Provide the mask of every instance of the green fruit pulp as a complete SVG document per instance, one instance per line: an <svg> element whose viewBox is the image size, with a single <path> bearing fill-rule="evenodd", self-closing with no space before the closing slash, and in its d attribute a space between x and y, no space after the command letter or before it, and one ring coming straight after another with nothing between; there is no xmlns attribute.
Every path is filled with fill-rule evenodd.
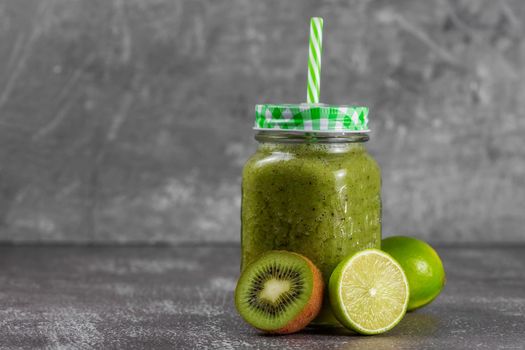
<svg viewBox="0 0 525 350"><path fill-rule="evenodd" d="M408 282L403 270L393 257L382 251L375 249L368 249L349 256L338 265L332 274L329 283L329 294L332 307L337 318L344 326L361 334L377 334L385 332L397 325L406 313L409 296Z"/></svg>
<svg viewBox="0 0 525 350"><path fill-rule="evenodd" d="M248 323L259 329L269 331L277 330L285 326L303 311L312 294L313 288L313 273L306 260L302 257L294 253L282 251L273 251L262 255L258 260L247 266L239 279L235 293L235 302L237 310Z"/></svg>

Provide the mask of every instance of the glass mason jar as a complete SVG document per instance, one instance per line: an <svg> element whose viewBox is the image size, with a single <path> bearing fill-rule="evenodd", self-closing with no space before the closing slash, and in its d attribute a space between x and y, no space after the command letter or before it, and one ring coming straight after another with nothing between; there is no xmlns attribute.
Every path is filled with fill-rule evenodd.
<svg viewBox="0 0 525 350"><path fill-rule="evenodd" d="M265 113L263 127L256 120L258 149L244 166L242 184L241 235L242 251L241 270L263 252L277 249L297 252L309 258L322 272L326 285L333 269L346 256L356 251L368 248L379 248L381 240L381 174L377 163L367 152L364 144L369 138L364 130L345 130L340 123L322 131L303 123L304 130L296 129L268 128L269 113ZM316 324L338 325L331 312L326 292L322 312L316 320ZM367 130L366 115L360 129Z"/></svg>

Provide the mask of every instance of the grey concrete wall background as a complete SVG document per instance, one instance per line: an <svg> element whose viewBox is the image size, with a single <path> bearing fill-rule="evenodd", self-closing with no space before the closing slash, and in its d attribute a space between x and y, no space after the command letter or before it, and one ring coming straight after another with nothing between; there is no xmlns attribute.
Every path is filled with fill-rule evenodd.
<svg viewBox="0 0 525 350"><path fill-rule="evenodd" d="M240 173L244 162L256 148L251 129L254 104L268 102L303 102L305 95L308 17L317 15L325 18L322 81L322 102L336 104L360 103L371 106L372 139L367 146L383 169L384 234L409 234L436 241L525 241L525 2L518 0L353 1L135 0L0 0L0 240L20 242L144 242L239 241Z"/></svg>

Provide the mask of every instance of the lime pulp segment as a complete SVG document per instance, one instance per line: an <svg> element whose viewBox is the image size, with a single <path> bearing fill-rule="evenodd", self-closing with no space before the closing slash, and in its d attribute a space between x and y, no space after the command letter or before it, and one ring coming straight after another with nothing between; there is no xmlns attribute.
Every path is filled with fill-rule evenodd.
<svg viewBox="0 0 525 350"><path fill-rule="evenodd" d="M337 310L336 314L344 325L362 334L378 334L391 329L400 321L406 312L409 296L409 292L407 279L400 265L389 255L376 249L368 249L355 254L341 263L334 272L330 281L330 294L333 308Z"/></svg>

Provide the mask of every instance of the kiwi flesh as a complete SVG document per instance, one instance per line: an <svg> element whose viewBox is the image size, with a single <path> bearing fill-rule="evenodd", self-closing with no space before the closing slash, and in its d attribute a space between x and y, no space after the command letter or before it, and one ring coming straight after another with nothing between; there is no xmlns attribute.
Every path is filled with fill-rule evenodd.
<svg viewBox="0 0 525 350"><path fill-rule="evenodd" d="M249 324L258 329L269 333L286 334L296 332L307 326L319 313L322 303L324 287L322 276L319 270L308 258L296 253L285 251L270 251L263 254L255 261L246 267L240 277L235 292L235 302L238 312Z"/></svg>

